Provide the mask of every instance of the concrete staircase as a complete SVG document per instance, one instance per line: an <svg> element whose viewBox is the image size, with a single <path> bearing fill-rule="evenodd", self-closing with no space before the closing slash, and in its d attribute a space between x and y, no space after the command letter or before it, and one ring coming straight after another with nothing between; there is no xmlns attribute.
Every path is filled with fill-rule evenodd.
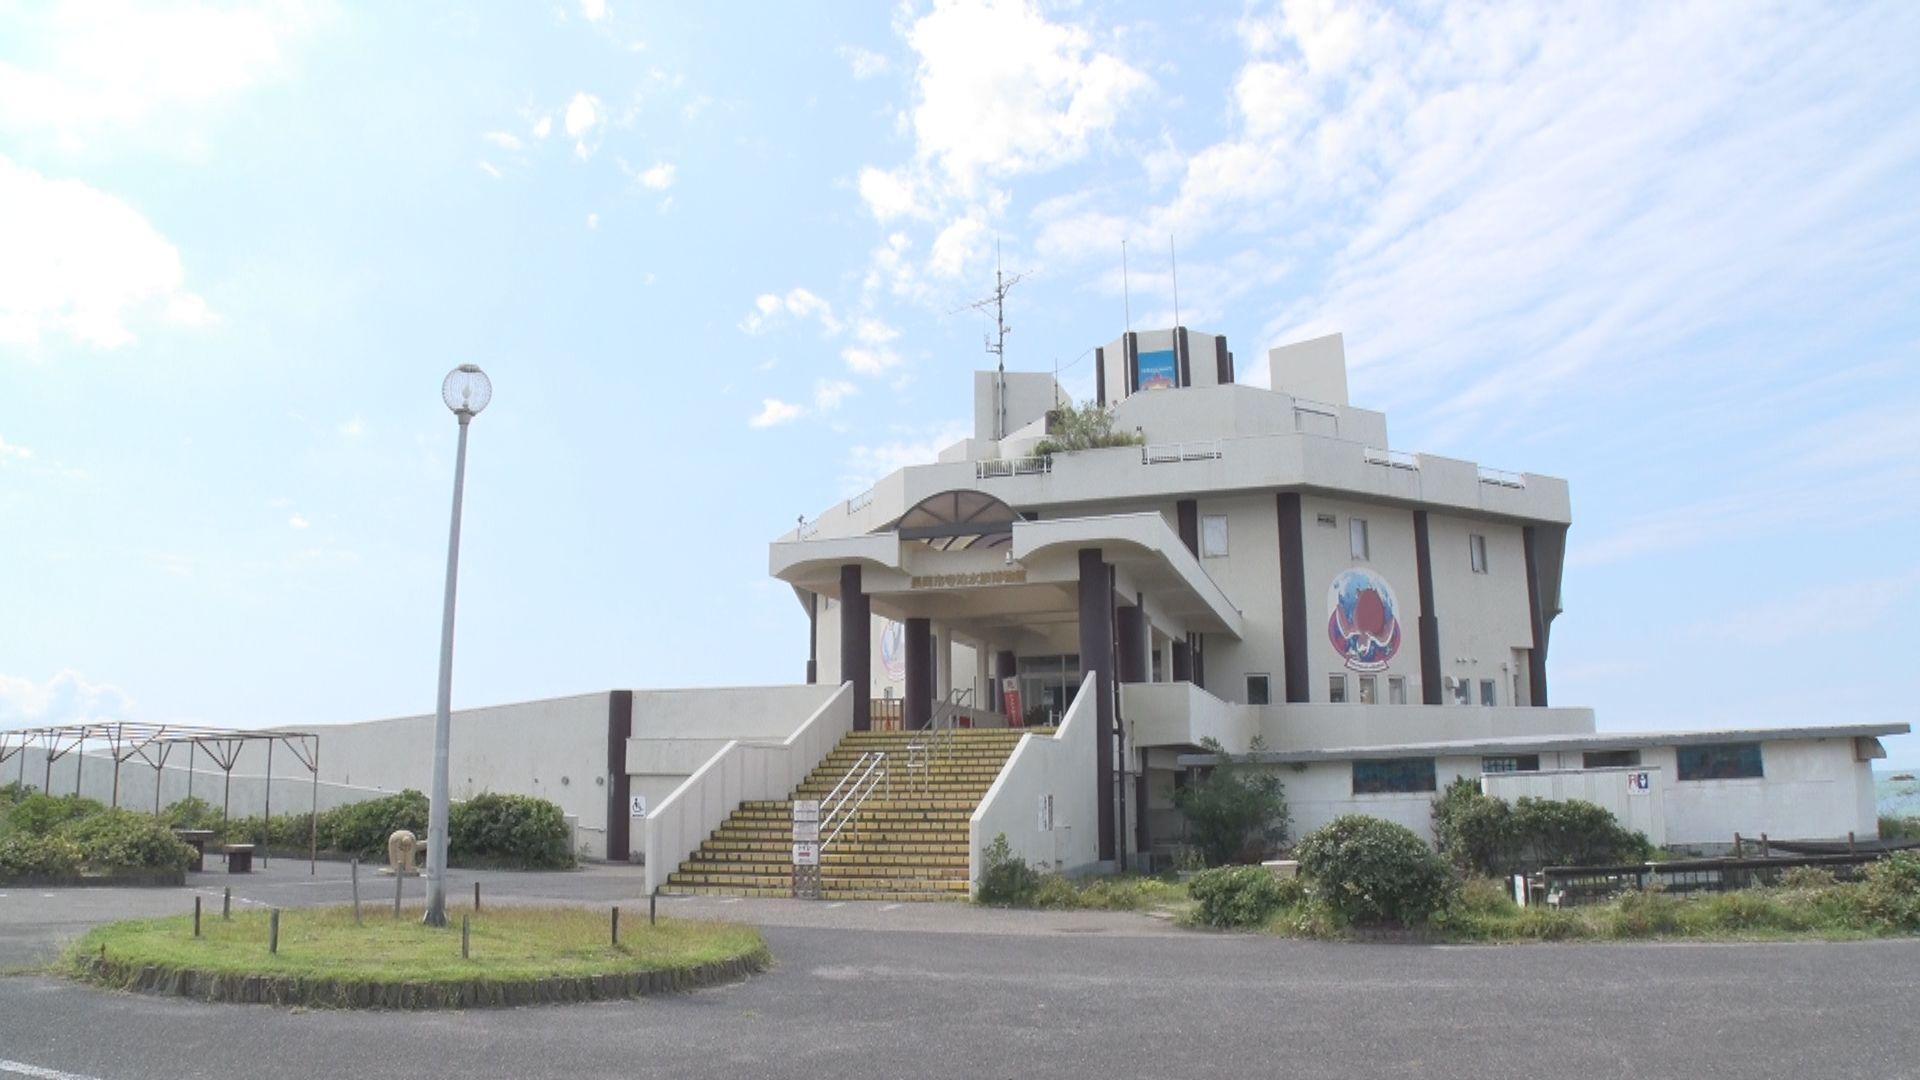
<svg viewBox="0 0 1920 1080"><path fill-rule="evenodd" d="M965 900L969 895L969 819L1024 731L1033 729L962 729L954 731L926 776L908 770L909 745L926 741L922 732L851 732L785 801L747 801L671 876L663 891L673 894L772 897L793 897L791 799L823 799L866 752L886 752L890 764L891 796L883 789L865 802L857 817L822 854L821 896L834 900Z"/></svg>

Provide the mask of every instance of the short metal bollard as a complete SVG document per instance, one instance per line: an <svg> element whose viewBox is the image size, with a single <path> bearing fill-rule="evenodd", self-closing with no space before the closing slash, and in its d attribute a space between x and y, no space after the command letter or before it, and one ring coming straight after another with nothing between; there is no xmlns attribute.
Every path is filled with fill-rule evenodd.
<svg viewBox="0 0 1920 1080"><path fill-rule="evenodd" d="M393 916L397 921L400 917L404 878L404 873L396 868L395 877L396 887L393 905Z"/></svg>
<svg viewBox="0 0 1920 1080"><path fill-rule="evenodd" d="M356 925L361 924L361 911L359 881L359 860L355 858L350 861L351 873L353 915Z"/></svg>
<svg viewBox="0 0 1920 1080"><path fill-rule="evenodd" d="M269 951L273 954L277 954L280 924L280 910L276 908L270 911L270 932Z"/></svg>
<svg viewBox="0 0 1920 1080"><path fill-rule="evenodd" d="M231 920L231 905L232 899L230 886L223 888L223 895L222 916L223 920Z"/></svg>
<svg viewBox="0 0 1920 1080"><path fill-rule="evenodd" d="M481 890L480 883L477 879L473 884L473 889L474 895L473 908L476 913L481 909Z"/></svg>
<svg viewBox="0 0 1920 1080"><path fill-rule="evenodd" d="M463 915L461 927L461 953L463 960L470 959L470 916Z"/></svg>
<svg viewBox="0 0 1920 1080"><path fill-rule="evenodd" d="M619 930L620 910L618 906L614 906L611 910L611 944L616 948L620 945L619 936Z"/></svg>
<svg viewBox="0 0 1920 1080"><path fill-rule="evenodd" d="M657 925L657 909L658 887L649 895L649 926Z"/></svg>
<svg viewBox="0 0 1920 1080"><path fill-rule="evenodd" d="M201 920L202 898L195 895L194 902L193 925L193 936L197 938L201 937Z"/></svg>

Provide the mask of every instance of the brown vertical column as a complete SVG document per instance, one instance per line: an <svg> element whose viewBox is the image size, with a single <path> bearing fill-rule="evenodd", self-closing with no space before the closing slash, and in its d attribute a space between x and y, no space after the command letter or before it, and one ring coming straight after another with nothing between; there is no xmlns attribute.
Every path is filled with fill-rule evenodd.
<svg viewBox="0 0 1920 1080"><path fill-rule="evenodd" d="M1181 540L1193 555L1199 557L1199 529L1197 507L1197 501L1192 499L1183 499L1176 502L1177 530Z"/></svg>
<svg viewBox="0 0 1920 1080"><path fill-rule="evenodd" d="M1119 684L1148 682L1149 666L1147 622L1141 608L1137 605L1118 608L1116 614L1118 651L1116 657L1116 677Z"/></svg>
<svg viewBox="0 0 1920 1080"><path fill-rule="evenodd" d="M1304 703L1311 701L1308 665L1304 549L1301 496L1295 492L1282 492L1277 497L1282 604L1284 681L1285 699L1287 703Z"/></svg>
<svg viewBox="0 0 1920 1080"><path fill-rule="evenodd" d="M1193 677L1192 680L1195 686L1205 689L1206 685L1206 679L1204 665L1204 634L1195 633L1190 635Z"/></svg>
<svg viewBox="0 0 1920 1080"><path fill-rule="evenodd" d="M1138 356L1138 347L1137 334L1129 332L1124 335L1125 353L1126 384L1129 395L1139 390Z"/></svg>
<svg viewBox="0 0 1920 1080"><path fill-rule="evenodd" d="M1418 588L1420 611L1417 621L1420 639L1421 700L1426 705L1443 705L1443 680L1437 614L1435 607L1428 514L1421 510L1414 513Z"/></svg>
<svg viewBox="0 0 1920 1080"><path fill-rule="evenodd" d="M809 686L818 682L818 640L819 594L810 592L808 596L809 650L806 668L806 682Z"/></svg>
<svg viewBox="0 0 1920 1080"><path fill-rule="evenodd" d="M1181 388L1192 387L1192 382L1189 355L1189 345L1188 332L1185 327L1175 327L1175 347L1178 384Z"/></svg>
<svg viewBox="0 0 1920 1080"><path fill-rule="evenodd" d="M862 590L862 571L858 564L842 566L840 574L841 610L840 681L853 683L854 730L870 730L871 664L871 642L870 601Z"/></svg>
<svg viewBox="0 0 1920 1080"><path fill-rule="evenodd" d="M1532 644L1529 654L1530 701L1533 706L1548 706L1548 693L1546 667L1547 639L1547 625L1540 595L1536 551L1537 536L1535 527L1526 525L1523 529L1524 563L1527 582Z"/></svg>
<svg viewBox="0 0 1920 1080"><path fill-rule="evenodd" d="M1079 550L1079 650L1082 675L1095 675L1093 691L1096 695L1096 768L1098 859L1108 861L1116 858L1114 762L1115 722L1112 691L1114 675L1114 630L1111 575L1100 548Z"/></svg>
<svg viewBox="0 0 1920 1080"><path fill-rule="evenodd" d="M904 622L905 676L903 726L908 729L921 729L929 727L931 722L934 678L930 620L926 618L909 618Z"/></svg>
<svg viewBox="0 0 1920 1080"><path fill-rule="evenodd" d="M1095 348L1096 397L1096 403L1102 407L1106 406L1106 378L1104 348Z"/></svg>
<svg viewBox="0 0 1920 1080"><path fill-rule="evenodd" d="M1233 364L1231 354L1228 350L1225 336L1216 337L1216 352L1215 357L1217 381L1223 386L1234 382Z"/></svg>
<svg viewBox="0 0 1920 1080"><path fill-rule="evenodd" d="M1183 639L1172 642L1172 682L1193 682L1192 653L1188 640Z"/></svg>
<svg viewBox="0 0 1920 1080"><path fill-rule="evenodd" d="M626 751L632 728L633 693L630 689L610 692L606 765L608 782L607 825L607 845L606 858L610 861L629 861L631 848L630 779L626 762Z"/></svg>

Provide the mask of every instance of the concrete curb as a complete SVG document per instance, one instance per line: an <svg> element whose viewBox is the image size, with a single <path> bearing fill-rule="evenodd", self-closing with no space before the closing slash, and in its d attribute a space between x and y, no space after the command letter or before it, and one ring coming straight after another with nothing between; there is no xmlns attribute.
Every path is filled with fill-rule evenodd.
<svg viewBox="0 0 1920 1080"><path fill-rule="evenodd" d="M92 957L78 961L78 977L94 984L159 996L180 997L214 1003L283 1005L321 1008L400 1010L488 1008L591 1002L684 992L742 980L767 969L772 959L764 946L740 957L687 968L580 976L561 976L512 982L477 979L442 983L378 983L337 979L204 972Z"/></svg>

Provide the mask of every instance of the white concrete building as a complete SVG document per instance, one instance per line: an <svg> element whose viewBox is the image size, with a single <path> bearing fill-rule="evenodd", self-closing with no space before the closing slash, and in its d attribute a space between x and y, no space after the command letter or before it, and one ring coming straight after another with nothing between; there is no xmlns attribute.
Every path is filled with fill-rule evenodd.
<svg viewBox="0 0 1920 1080"><path fill-rule="evenodd" d="M1492 794L1591 798L1665 845L1716 848L1739 834L1810 840L1876 835L1871 762L1903 724L1634 734L1598 731L1592 710L1550 703L1547 661L1572 513L1564 480L1391 448L1385 415L1349 403L1343 342L1338 335L1271 349L1272 390L1238 384L1225 338L1181 329L1131 333L1095 352L1097 402L1137 444L1041 454L1066 398L1049 375L976 373L974 433L928 462L899 469L770 543L770 573L792 587L808 625L805 685L711 690L617 690L454 714L454 797L505 790L554 798L575 822L582 855L647 862L647 884L659 884L748 800L785 800L850 731L927 724L938 700L970 726L1058 726L1020 742L962 823L975 877L979 849L1002 833L1029 860L1065 870L1139 863L1183 841L1173 793L1217 744L1281 771L1298 836L1343 813L1374 813L1428 834L1431 797L1457 776L1481 777ZM325 728L316 798L324 805L427 783L431 716ZM266 761L243 758L235 770L238 813L258 812ZM21 778L81 786L77 754L54 764L21 755ZM161 779L167 800L186 790L187 775L170 764ZM311 779L293 762L274 762L275 783ZM87 762L84 786L97 795L111 770Z"/></svg>

